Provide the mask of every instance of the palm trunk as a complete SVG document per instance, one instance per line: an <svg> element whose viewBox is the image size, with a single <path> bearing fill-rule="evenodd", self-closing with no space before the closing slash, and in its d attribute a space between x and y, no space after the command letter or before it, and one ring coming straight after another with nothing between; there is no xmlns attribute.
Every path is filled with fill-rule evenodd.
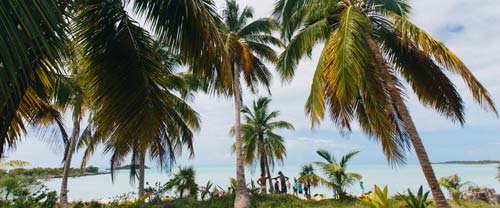
<svg viewBox="0 0 500 208"><path fill-rule="evenodd" d="M238 66L234 62L232 71L234 76L233 81L233 93L235 108L235 127L234 125L235 133L236 157L236 177L237 183L235 192L236 192L235 200L234 205L235 208L250 208L250 202L249 193L246 184L244 168L244 163L242 155L242 142L240 128L241 123L240 116L241 105L240 92L240 83Z"/></svg>
<svg viewBox="0 0 500 208"><path fill-rule="evenodd" d="M69 208L68 197L67 195L68 191L68 180L71 164L71 162L75 147L76 143L76 140L79 135L80 131L80 123L81 117L79 113L77 114L79 115L74 116L73 121L73 128L72 133L70 138L68 150L66 154L64 163L60 195L60 203L62 208Z"/></svg>
<svg viewBox="0 0 500 208"><path fill-rule="evenodd" d="M145 179L145 151L141 151L139 160L139 176L138 183L139 181L138 188L138 197L141 198L145 193L144 187Z"/></svg>
<svg viewBox="0 0 500 208"><path fill-rule="evenodd" d="M265 158L263 154L260 158L260 163L259 161L260 168L261 176L265 176L266 174Z"/></svg>
<svg viewBox="0 0 500 208"><path fill-rule="evenodd" d="M269 184L269 189L271 194L274 193L274 187L273 189L272 179L270 171L269 163L267 157L266 153L265 155L264 153L264 160L266 172Z"/></svg>
<svg viewBox="0 0 500 208"><path fill-rule="evenodd" d="M395 81L393 75L391 75L382 55L373 39L372 39L370 35L367 35L368 44L375 56L376 64L379 66L384 77L384 81L389 92L395 107L400 115L402 120L409 135L423 172L438 207L443 208L448 208L450 207L443 194L442 190L441 190L427 154L425 148L417 131L414 123L404 102L395 85Z"/></svg>

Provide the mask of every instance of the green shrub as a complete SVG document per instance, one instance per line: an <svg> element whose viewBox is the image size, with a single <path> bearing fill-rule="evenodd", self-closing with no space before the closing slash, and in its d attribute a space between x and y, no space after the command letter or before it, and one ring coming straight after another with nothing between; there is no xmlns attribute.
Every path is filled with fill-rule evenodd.
<svg viewBox="0 0 500 208"><path fill-rule="evenodd" d="M408 195L406 196L402 196L402 198L406 203L406 207L409 208L427 208L431 203L427 200L429 193L429 191L428 191L424 193L423 191L423 187L421 186L420 186L416 195L413 194L409 188L408 191Z"/></svg>
<svg viewBox="0 0 500 208"><path fill-rule="evenodd" d="M99 168L94 166L90 166L86 168L85 171L85 172L92 173L98 173L99 169Z"/></svg>

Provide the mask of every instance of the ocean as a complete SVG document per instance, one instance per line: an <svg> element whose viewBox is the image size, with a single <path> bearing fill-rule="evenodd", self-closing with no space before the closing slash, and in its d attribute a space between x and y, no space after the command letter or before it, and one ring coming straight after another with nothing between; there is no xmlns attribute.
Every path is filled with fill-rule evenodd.
<svg viewBox="0 0 500 208"><path fill-rule="evenodd" d="M425 190L429 190L422 172L419 165L407 165L396 168L392 168L387 165L354 165L348 166L348 171L358 173L363 176L365 191L372 190L374 185L383 186L387 185L391 195L399 193L405 193L408 188L414 191L422 184ZM130 182L129 170L119 170L116 174L113 183L110 174L70 178L68 186L69 190L68 196L70 200L112 200L116 196L126 193L136 191L137 185ZM493 188L500 192L500 183L496 177L497 171L497 165L434 164L433 166L438 178L444 176L448 176L453 174L457 174L461 177L463 181L467 181L481 187L486 187ZM217 167L213 166L210 167L195 167L197 183L201 186L205 185L207 181L211 181L215 184L225 188L229 185L229 181L231 177L235 177L235 168L228 166ZM148 169L146 172L146 181L152 184L159 182L164 183L169 180L170 175L157 169ZM300 171L300 166L288 166L282 167L278 166L274 168L274 173L281 171L287 176L292 179L297 176ZM48 188L59 192L60 188L61 179L51 179L43 182ZM324 187L314 187L310 190L312 194L319 193L327 194L328 198L332 196L332 191ZM247 169L247 173L246 178L248 182L251 179L256 180L259 176L259 171L257 170L253 173ZM354 195L358 195L362 192L358 184L348 188L348 192ZM174 168L172 172L178 170ZM446 190L443 190L447 196Z"/></svg>

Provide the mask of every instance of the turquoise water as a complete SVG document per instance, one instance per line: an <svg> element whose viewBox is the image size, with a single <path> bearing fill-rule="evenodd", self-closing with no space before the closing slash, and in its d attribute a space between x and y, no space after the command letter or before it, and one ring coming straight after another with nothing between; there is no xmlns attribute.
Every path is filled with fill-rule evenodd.
<svg viewBox="0 0 500 208"><path fill-rule="evenodd" d="M421 184L428 190L425 184L425 179L418 165L408 165L394 169L386 165L350 165L349 170L353 172L360 173L363 177L364 184L366 191L371 190L374 184L381 186L388 185L390 194L395 194L399 192L404 192L408 188L417 189ZM114 196L133 191L136 191L136 185L130 183L129 173L126 169L117 172L114 184L111 180L110 175L102 175L73 178L69 178L69 200L110 200ZM458 174L464 181L469 181L482 187L486 187L493 188L500 192L500 182L496 179L497 169L497 165L469 165L447 164L435 164L434 167L437 177L446 176L454 174ZM234 167L195 167L197 180L201 187L209 180L222 187L227 187L229 183L229 178L234 177L235 173ZM156 182L166 182L169 178L169 174L155 169L146 170L146 180L152 184ZM287 176L291 178L297 175L300 170L300 166L287 166L285 167L276 167L274 172L282 171ZM60 186L61 179L52 179L44 182L49 188L58 191ZM324 193L331 197L331 191L323 187L312 188L311 194ZM361 192L360 186L356 184L347 191L358 196ZM253 173L247 172L247 181L258 179L259 171Z"/></svg>

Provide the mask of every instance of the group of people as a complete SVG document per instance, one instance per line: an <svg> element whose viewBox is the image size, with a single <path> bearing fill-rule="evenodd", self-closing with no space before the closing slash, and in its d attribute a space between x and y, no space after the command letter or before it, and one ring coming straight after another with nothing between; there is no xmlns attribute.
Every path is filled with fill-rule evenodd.
<svg viewBox="0 0 500 208"><path fill-rule="evenodd" d="M310 190L311 184L306 182L301 181L294 177L294 183L292 184L288 177L284 175L280 170L277 177L272 178L274 187L269 187L269 193L279 193L284 194L289 193L299 197L299 194L304 196L307 200L311 198ZM261 193L267 193L267 189L266 185L267 179L263 173L257 182L260 187Z"/></svg>

